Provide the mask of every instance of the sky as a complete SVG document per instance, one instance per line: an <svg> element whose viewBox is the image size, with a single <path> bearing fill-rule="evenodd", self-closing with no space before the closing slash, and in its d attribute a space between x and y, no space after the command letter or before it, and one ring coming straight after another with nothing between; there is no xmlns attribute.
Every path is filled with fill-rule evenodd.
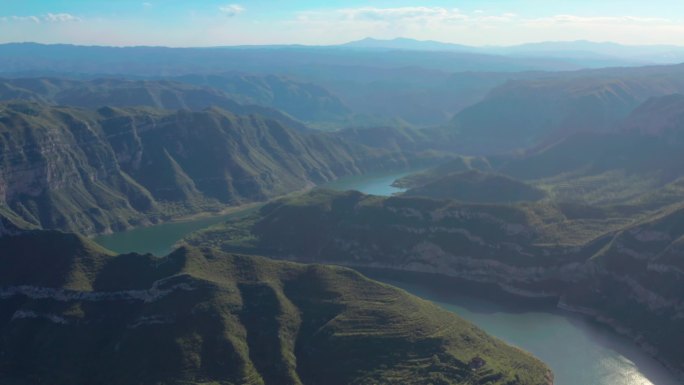
<svg viewBox="0 0 684 385"><path fill-rule="evenodd" d="M329 45L367 38L388 39L399 37L473 45L512 45L530 42L583 40L606 41L637 45L656 44L684 45L684 0L415 0L411 1L357 0L225 0L0 0L0 43L15 42L28 42L126 46L138 45L189 46L208 46L286 44Z"/></svg>

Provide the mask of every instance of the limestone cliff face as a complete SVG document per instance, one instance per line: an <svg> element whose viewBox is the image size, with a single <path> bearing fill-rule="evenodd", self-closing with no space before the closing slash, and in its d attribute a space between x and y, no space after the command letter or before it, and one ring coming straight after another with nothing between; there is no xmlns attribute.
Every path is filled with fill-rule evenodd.
<svg viewBox="0 0 684 385"><path fill-rule="evenodd" d="M203 211L219 210L227 206L266 199L298 190L345 175L356 174L374 169L405 166L409 163L402 154L370 150L362 146L352 145L325 134L304 134L257 115L239 116L214 108L202 112L104 108L93 111L23 102L0 103L0 213L6 222L22 228L28 223L33 227L74 231L89 234L120 230L133 226Z"/></svg>

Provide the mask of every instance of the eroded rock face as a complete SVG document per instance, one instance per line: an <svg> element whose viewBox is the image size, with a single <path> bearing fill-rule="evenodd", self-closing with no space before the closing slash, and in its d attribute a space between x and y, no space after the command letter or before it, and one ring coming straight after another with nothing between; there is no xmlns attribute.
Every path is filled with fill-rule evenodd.
<svg viewBox="0 0 684 385"><path fill-rule="evenodd" d="M227 250L247 251L296 260L437 274L459 279L496 285L503 291L520 297L556 299L562 308L580 312L607 324L634 339L675 370L684 370L684 362L678 351L684 342L684 286L683 262L684 210L679 210L581 244L543 243L548 237L539 224L542 220L521 206L464 205L451 202L399 197L382 199L355 193L313 192L293 201L283 200L266 206L252 217L201 232L187 239L191 244L219 246ZM241 242L230 240L234 235Z"/></svg>
<svg viewBox="0 0 684 385"><path fill-rule="evenodd" d="M203 111L102 108L94 111L21 102L0 103L0 216L20 228L27 223L34 227L72 231L88 234L109 232L198 212L214 211L247 202L261 201L346 175L357 174L376 168L405 166L409 163L402 154L370 149L350 144L323 134L303 133L258 115L240 116L215 108Z"/></svg>

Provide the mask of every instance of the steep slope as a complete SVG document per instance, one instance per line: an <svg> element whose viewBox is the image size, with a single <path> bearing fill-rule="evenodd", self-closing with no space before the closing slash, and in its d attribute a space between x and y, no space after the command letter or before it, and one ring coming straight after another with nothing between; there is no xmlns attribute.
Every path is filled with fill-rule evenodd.
<svg viewBox="0 0 684 385"><path fill-rule="evenodd" d="M684 130L684 95L680 94L674 94L650 99L634 110L632 114L622 123L621 128L623 132L636 132L651 136L666 137L671 140L684 141L682 137Z"/></svg>
<svg viewBox="0 0 684 385"><path fill-rule="evenodd" d="M636 225L620 221L618 209L544 204L506 206L466 204L407 197L379 198L353 192L339 193L316 191L307 195L278 201L265 206L254 216L232 221L203 230L187 238L189 244L216 247L229 251L267 255L292 260L325 262L358 267L378 268L443 275L449 278L488 284L495 290L524 299L543 299L557 302L559 307L587 315L630 337L684 378L684 362L680 353L683 332L681 295L684 283L681 258L684 216L682 206L665 214L660 214Z"/></svg>
<svg viewBox="0 0 684 385"><path fill-rule="evenodd" d="M184 247L163 258L134 254L113 256L75 235L35 232L12 237L0 238L2 272L12 271L16 274L0 274L0 379L4 383L192 384L216 383L231 384L476 384L545 385L553 382L549 369L529 355L492 338L457 316L399 290L370 280L349 269L337 267L309 266ZM36 263L64 267L57 269L35 269ZM56 256L48 246L59 246Z"/></svg>
<svg viewBox="0 0 684 385"><path fill-rule="evenodd" d="M589 133L575 134L552 145L534 150L522 155L499 162L498 171L516 178L532 181L548 190L556 200L573 201L582 201L586 203L627 203L636 201L641 195L651 195L659 189L663 189L684 175L680 166L684 160L684 97L676 94L648 100L616 126L615 132L603 134Z"/></svg>
<svg viewBox="0 0 684 385"><path fill-rule="evenodd" d="M325 121L337 121L346 119L351 112L338 97L322 87L315 84L302 82L282 76L270 75L261 76L255 75L225 74L227 75L186 75L174 79L182 82L211 87L221 90L242 103L268 106L283 111L299 120L308 122Z"/></svg>
<svg viewBox="0 0 684 385"><path fill-rule="evenodd" d="M0 100L18 99L43 103L95 109L105 106L116 107L138 107L143 106L164 109L186 109L197 111L210 107L218 107L239 115L257 114L280 121L284 124L303 131L308 130L304 124L277 110L248 101L242 105L224 93L213 88L205 86L201 87L167 80L144 80L100 79L85 81L51 78L18 78L16 79L0 79Z"/></svg>
<svg viewBox="0 0 684 385"><path fill-rule="evenodd" d="M356 174L369 170L405 166L411 161L399 153L384 152L350 144L333 136L301 134L277 122L254 115L237 116L218 109L209 109L202 112L104 108L94 111L10 101L0 106L0 205L4 220L20 227L18 221L25 221L37 227L95 233L122 229L130 226L269 198L305 188L345 175Z"/></svg>
<svg viewBox="0 0 684 385"><path fill-rule="evenodd" d="M590 259L591 273L585 280L565 293L560 306L599 318L606 322L623 327L622 332L631 336L651 353L668 359L666 363L681 374L684 373L684 359L681 355L681 347L684 342L684 300L682 296L684 291L684 208L679 207L607 236L609 244Z"/></svg>
<svg viewBox="0 0 684 385"><path fill-rule="evenodd" d="M72 229L78 229L84 232L96 232L114 228L123 228L130 224L144 223L145 219L141 212L151 211L155 204L150 193L121 170L115 153L106 141L96 122L96 118L86 111L51 108L35 104L18 102L0 105L0 206L4 207L7 220L17 225L17 219L27 222L36 227Z"/></svg>
<svg viewBox="0 0 684 385"><path fill-rule="evenodd" d="M650 98L684 91L684 66L649 67L619 70L608 69L553 75L536 79L512 81L491 91L484 100L462 111L456 115L448 128L442 129L452 132L461 139L460 150L476 154L489 154L531 147L556 141L578 132L610 132L639 105Z"/></svg>

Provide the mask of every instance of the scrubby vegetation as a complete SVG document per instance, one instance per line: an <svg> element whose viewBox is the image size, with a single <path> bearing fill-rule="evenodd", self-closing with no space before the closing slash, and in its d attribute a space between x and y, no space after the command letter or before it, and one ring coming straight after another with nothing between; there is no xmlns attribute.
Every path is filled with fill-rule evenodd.
<svg viewBox="0 0 684 385"><path fill-rule="evenodd" d="M33 232L22 235L0 238L0 327L0 382L7 383L191 384L210 383L235 384L514 384L545 385L553 381L548 368L528 354L499 342L455 315L393 287L370 280L347 268L272 261L261 257L227 254L213 250L184 247L163 258L132 254L115 256L78 236L52 232Z"/></svg>

